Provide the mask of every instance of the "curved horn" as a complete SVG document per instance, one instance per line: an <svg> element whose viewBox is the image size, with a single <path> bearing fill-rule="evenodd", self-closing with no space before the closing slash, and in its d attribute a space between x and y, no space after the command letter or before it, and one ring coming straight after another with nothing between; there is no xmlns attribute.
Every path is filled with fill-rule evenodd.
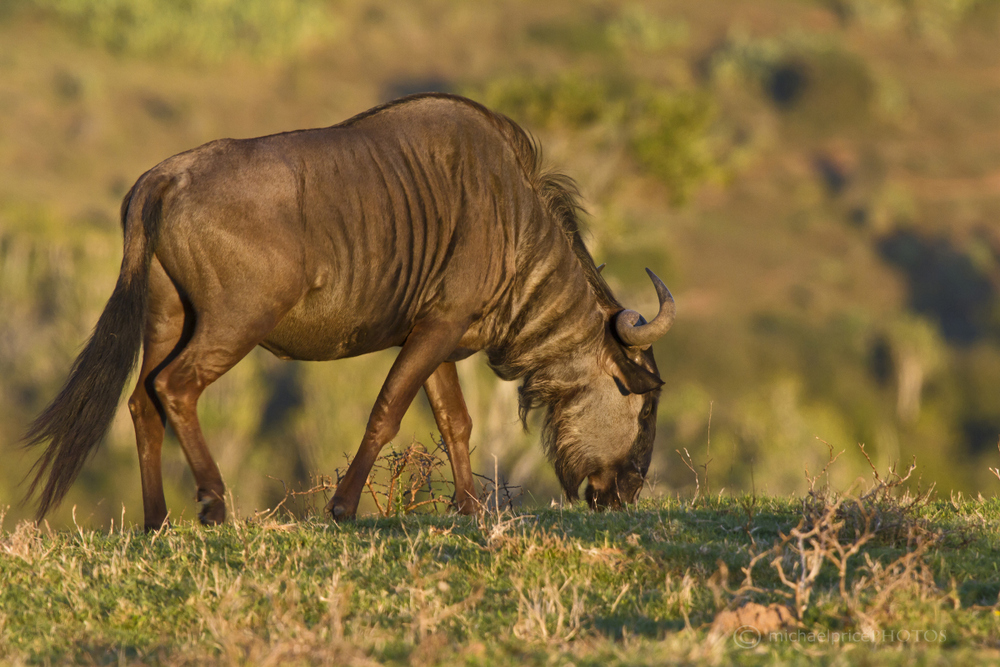
<svg viewBox="0 0 1000 667"><path fill-rule="evenodd" d="M647 348L669 330L673 322L675 314L675 306L673 298L669 290L664 284L648 267L646 271L655 287L660 305L658 313L652 321L647 324L637 311L626 309L620 312L615 319L615 331L620 341L629 346Z"/></svg>

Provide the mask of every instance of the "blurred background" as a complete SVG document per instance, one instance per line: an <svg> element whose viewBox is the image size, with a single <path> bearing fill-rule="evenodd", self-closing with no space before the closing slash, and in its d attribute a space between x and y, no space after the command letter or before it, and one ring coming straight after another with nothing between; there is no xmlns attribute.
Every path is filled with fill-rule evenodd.
<svg viewBox="0 0 1000 667"><path fill-rule="evenodd" d="M693 494L695 477L677 454L687 449L706 493L802 493L833 451L847 450L833 469L831 483L841 489L871 472L857 445L862 442L878 469L916 457L922 487L936 482L939 493L995 494L1000 483L987 469L1000 463L1000 0L676 0L625 2L503 0L486 3L451 0L2 0L0 9L0 506L11 505L7 521L28 516L18 485L35 459L16 446L29 421L56 395L114 286L121 256L119 200L142 172L168 156L216 138L253 136L332 123L402 94L435 89L467 95L511 116L541 140L548 164L576 178L586 201L589 246L623 303L653 313L656 296L642 268L651 266L673 290L679 307L675 328L655 346L664 385L649 494ZM395 351L330 363L282 362L259 348L206 392L199 405L203 429L242 514L276 504L284 493L347 464ZM537 427L525 435L517 421L516 385L497 381L478 357L458 364L474 422L474 469L522 486L524 504L547 504L560 493L539 445ZM123 404L107 441L89 463L51 523L65 527L75 504L80 523L142 522L142 507L131 420ZM193 482L176 442L168 434L163 466L172 517L194 518ZM421 393L395 443L431 442L434 422Z"/></svg>

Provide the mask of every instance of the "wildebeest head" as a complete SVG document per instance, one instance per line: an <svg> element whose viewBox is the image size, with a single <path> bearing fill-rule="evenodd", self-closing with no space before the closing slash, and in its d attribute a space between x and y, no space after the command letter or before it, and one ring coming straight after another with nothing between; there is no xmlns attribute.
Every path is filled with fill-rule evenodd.
<svg viewBox="0 0 1000 667"><path fill-rule="evenodd" d="M605 323L603 336L594 350L578 356L573 368L566 368L567 383L546 388L550 398L544 440L567 498L576 501L581 483L588 480L585 497L592 509L617 508L636 501L649 467L654 443L659 390L662 385L651 347L652 343L670 328L674 317L674 303L669 291L659 279L647 269L657 291L660 303L659 313L649 324L635 311L626 309L610 314Z"/></svg>

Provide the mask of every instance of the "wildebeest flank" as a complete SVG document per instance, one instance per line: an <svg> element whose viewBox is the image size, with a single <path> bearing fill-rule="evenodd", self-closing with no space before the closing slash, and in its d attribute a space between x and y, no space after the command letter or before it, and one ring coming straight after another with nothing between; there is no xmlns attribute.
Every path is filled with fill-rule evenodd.
<svg viewBox="0 0 1000 667"><path fill-rule="evenodd" d="M660 381L650 345L671 326L674 310L669 290L650 272L662 306L651 323L619 304L602 279L579 235L574 185L567 177L541 171L538 152L526 133L508 119L462 97L434 94L412 96L371 110L336 126L243 140L219 140L167 159L140 177L123 201L124 256L118 282L90 341L76 361L65 388L29 428L28 445L48 443L36 465L29 498L40 485L39 518L58 503L109 426L140 348L143 352L138 382L128 402L135 426L147 529L161 526L167 515L161 476L161 446L167 421L175 431L195 478L203 523L224 521L224 485L199 426L195 405L203 390L258 345L285 359L326 360L358 355L395 346L402 347L376 400L360 447L327 508L335 519L354 517L365 481L380 450L397 433L402 416L422 385L448 449L455 480L457 509L468 514L477 508L468 451L471 424L453 362L482 350L501 379L523 379L520 395L521 417L536 406L546 409L543 441L567 496L576 500L581 482L589 480L585 498L595 508L635 501L650 462Z"/></svg>

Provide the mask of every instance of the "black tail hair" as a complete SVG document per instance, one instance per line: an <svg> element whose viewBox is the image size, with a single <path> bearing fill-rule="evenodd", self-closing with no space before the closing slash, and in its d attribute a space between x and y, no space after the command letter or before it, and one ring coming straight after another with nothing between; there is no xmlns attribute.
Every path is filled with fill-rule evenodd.
<svg viewBox="0 0 1000 667"><path fill-rule="evenodd" d="M74 363L69 378L60 393L30 426L24 438L24 447L29 448L48 442L44 452L32 468L34 476L24 500L28 501L48 475L37 501L36 519L40 520L61 501L88 458L105 436L116 413L123 389L136 362L141 347L147 310L149 271L162 216L162 200L169 180L141 178L122 201L121 218L124 234L124 255L118 281L89 341Z"/></svg>

